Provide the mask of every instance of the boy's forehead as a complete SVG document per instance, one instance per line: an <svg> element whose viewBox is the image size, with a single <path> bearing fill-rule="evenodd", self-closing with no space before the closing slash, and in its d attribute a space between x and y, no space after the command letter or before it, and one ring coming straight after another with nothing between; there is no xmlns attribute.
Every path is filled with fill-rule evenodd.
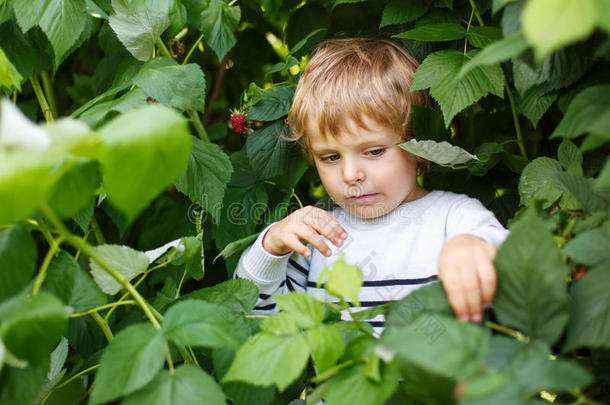
<svg viewBox="0 0 610 405"><path fill-rule="evenodd" d="M373 125L371 124L368 129L354 125L348 125L349 131L346 130L331 134L327 133L322 133L316 128L311 128L308 132L308 139L311 151L315 153L323 153L324 151L331 150L343 147L363 147L372 146L377 144L396 143L400 141L400 136L390 129L377 124Z"/></svg>

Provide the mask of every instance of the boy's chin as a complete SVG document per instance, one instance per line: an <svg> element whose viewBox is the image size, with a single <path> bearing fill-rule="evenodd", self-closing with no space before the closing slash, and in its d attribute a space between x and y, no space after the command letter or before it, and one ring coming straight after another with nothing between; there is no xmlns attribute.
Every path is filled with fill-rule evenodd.
<svg viewBox="0 0 610 405"><path fill-rule="evenodd" d="M374 219L382 217L386 215L394 209L383 205L355 205L347 204L342 207L344 208L353 215L359 218L367 220Z"/></svg>

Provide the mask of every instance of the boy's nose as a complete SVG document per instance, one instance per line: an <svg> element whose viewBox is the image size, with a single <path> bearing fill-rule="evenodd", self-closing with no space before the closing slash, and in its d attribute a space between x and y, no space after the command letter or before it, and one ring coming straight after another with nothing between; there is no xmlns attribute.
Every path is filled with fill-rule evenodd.
<svg viewBox="0 0 610 405"><path fill-rule="evenodd" d="M345 159L343 169L343 173L344 181L347 183L362 182L365 178L365 174L361 167L352 159Z"/></svg>

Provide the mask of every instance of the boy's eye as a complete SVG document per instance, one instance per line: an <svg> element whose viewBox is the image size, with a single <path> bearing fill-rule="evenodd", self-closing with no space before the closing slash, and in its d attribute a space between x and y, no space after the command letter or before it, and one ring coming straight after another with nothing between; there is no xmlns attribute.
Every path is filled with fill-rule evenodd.
<svg viewBox="0 0 610 405"><path fill-rule="evenodd" d="M332 162L339 160L340 156L337 154L332 154L334 155L330 155L322 157L322 159L323 161Z"/></svg>
<svg viewBox="0 0 610 405"><path fill-rule="evenodd" d="M381 155L384 151L384 149L382 148L376 148L378 149L373 149L368 151L367 153L370 155L375 156Z"/></svg>

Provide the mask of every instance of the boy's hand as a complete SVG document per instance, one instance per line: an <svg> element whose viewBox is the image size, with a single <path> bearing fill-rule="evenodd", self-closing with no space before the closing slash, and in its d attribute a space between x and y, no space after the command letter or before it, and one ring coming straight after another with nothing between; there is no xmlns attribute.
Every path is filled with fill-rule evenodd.
<svg viewBox="0 0 610 405"><path fill-rule="evenodd" d="M306 257L310 257L310 250L306 247L302 241L308 242L314 247L327 257L331 255L331 251L321 237L323 236L340 248L347 238L347 233L337 220L324 210L311 206L307 206L294 212L280 221L269 229L263 239L263 248L268 252L275 255L282 255L294 251Z"/></svg>
<svg viewBox="0 0 610 405"><path fill-rule="evenodd" d="M496 248L482 239L472 235L462 234L453 237L446 242L441 251L439 259L439 279L442 283L447 295L450 304L459 319L477 322L482 321L482 311L491 304L496 290L497 282L496 272L493 263L496 253Z"/></svg>

